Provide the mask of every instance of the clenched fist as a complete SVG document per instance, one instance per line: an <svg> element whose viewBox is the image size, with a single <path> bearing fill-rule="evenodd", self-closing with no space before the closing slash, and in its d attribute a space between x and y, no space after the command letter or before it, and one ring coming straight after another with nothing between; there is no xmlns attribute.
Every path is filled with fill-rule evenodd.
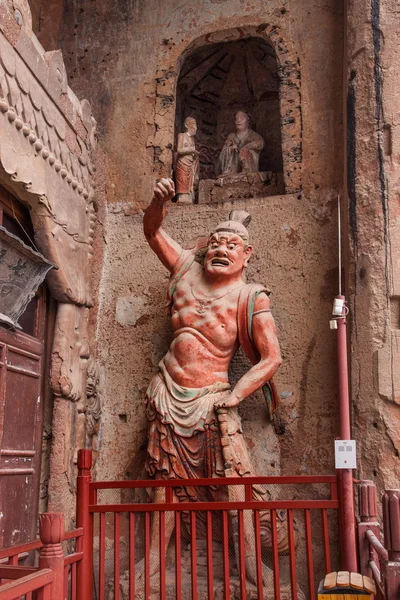
<svg viewBox="0 0 400 600"><path fill-rule="evenodd" d="M175 193L175 186L173 180L169 178L163 178L156 183L154 190L154 197L160 201L164 203L170 200L174 197Z"/></svg>

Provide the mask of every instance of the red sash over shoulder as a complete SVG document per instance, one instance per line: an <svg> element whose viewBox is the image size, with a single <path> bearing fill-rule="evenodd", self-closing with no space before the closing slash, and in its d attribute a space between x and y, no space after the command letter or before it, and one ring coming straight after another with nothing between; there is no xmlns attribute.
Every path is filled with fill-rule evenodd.
<svg viewBox="0 0 400 600"><path fill-rule="evenodd" d="M252 364L259 363L260 357L252 338L252 321L255 302L258 295L262 293L270 294L270 292L260 284L247 284L242 289L239 296L237 317L238 329L238 334L240 345ZM266 402L269 420L272 420L273 415L280 403L280 397L272 378L268 381L266 381L262 388Z"/></svg>

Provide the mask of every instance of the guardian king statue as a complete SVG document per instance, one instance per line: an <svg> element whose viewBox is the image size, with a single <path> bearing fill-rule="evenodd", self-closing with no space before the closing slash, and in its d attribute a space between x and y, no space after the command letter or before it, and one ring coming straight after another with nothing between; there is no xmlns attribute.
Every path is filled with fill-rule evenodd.
<svg viewBox="0 0 400 600"><path fill-rule="evenodd" d="M147 415L150 423L146 463L147 473L158 478L171 479L209 478L227 475L241 477L254 475L237 408L240 402L264 385L270 392L271 414L279 401L271 379L282 362L267 290L262 285L245 283L244 273L253 252L247 228L251 216L243 211L232 211L228 220L217 225L209 237L192 249L184 249L162 227L168 204L176 192L171 179L162 179L155 187L153 199L144 214L144 232L149 245L170 273L168 310L172 320L173 340L147 390ZM240 345L254 364L232 388L228 376L228 368ZM200 488L183 486L175 490L175 500L206 500L221 499L222 489ZM246 573L249 580L255 582L256 572L251 536L246 534ZM263 543L269 546L271 538L269 514L262 515ZM278 522L278 544L281 551L287 545L287 536L283 523ZM150 554L158 554L158 527L153 526ZM171 538L173 524L172 519L166 523L166 542ZM264 499L265 489L254 489L254 497ZM195 256L203 245L204 261L200 264ZM158 559L151 560L153 574L158 568Z"/></svg>

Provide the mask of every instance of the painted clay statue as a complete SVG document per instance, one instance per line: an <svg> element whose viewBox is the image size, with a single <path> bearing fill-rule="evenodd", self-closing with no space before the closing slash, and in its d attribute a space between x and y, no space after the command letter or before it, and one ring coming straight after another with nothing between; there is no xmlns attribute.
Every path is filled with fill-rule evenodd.
<svg viewBox="0 0 400 600"><path fill-rule="evenodd" d="M177 155L175 167L176 185L176 196L178 201L185 202L190 202L194 201L194 187L198 184L199 164L198 152L196 151L194 138L196 134L197 128L196 120L192 117L187 117L184 123L186 132L178 134L177 145Z"/></svg>
<svg viewBox="0 0 400 600"><path fill-rule="evenodd" d="M220 163L221 175L234 175L243 172L255 172L259 171L259 155L264 146L264 139L257 133L249 128L249 117L246 112L239 111L235 113L235 119L236 133L229 134L220 155L219 159Z"/></svg>
<svg viewBox="0 0 400 600"><path fill-rule="evenodd" d="M146 471L157 478L180 478L184 479L223 476L249 476L254 474L244 439L238 407L241 401L269 382L281 363L279 346L267 291L261 284L245 284L244 273L253 252L246 226L252 217L243 211L232 211L228 221L219 224L208 238L204 238L191 250L183 249L162 227L168 203L174 196L174 185L171 179L162 179L155 187L153 199L144 214L144 232L149 245L171 274L169 289L169 309L174 333L172 342L147 390L147 414L150 424L146 463ZM254 365L243 375L232 389L228 378L228 368L240 344ZM176 501L221 499L222 490L187 487L183 486L176 491ZM246 559L246 572L249 580L255 581L254 553L250 550ZM263 538L269 546L271 529L268 514L262 517ZM281 551L286 547L287 537L282 523L278 523L278 543ZM152 534L151 553L158 554L158 527L155 522ZM195 258L202 246L205 252L204 263L200 264ZM173 528L173 522L166 523L166 539L168 544ZM258 489L253 495L259 499L264 498L265 490ZM248 532L246 538L247 547L252 545L252 534ZM248 319L249 307L252 306L251 325ZM158 562L156 558L150 562L157 569ZM247 331L253 331L251 340Z"/></svg>

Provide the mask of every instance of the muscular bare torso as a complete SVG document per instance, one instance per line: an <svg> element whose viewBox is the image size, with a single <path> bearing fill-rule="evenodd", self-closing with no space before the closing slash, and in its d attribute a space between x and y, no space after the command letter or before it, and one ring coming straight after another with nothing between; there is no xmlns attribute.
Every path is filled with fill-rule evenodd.
<svg viewBox="0 0 400 600"><path fill-rule="evenodd" d="M218 382L227 382L229 365L238 348L237 311L239 294L244 282L210 292L204 281L203 268L195 262L178 284L174 293L172 309L172 323L174 337L169 350L164 359L166 369L177 384L187 387L199 388Z"/></svg>

